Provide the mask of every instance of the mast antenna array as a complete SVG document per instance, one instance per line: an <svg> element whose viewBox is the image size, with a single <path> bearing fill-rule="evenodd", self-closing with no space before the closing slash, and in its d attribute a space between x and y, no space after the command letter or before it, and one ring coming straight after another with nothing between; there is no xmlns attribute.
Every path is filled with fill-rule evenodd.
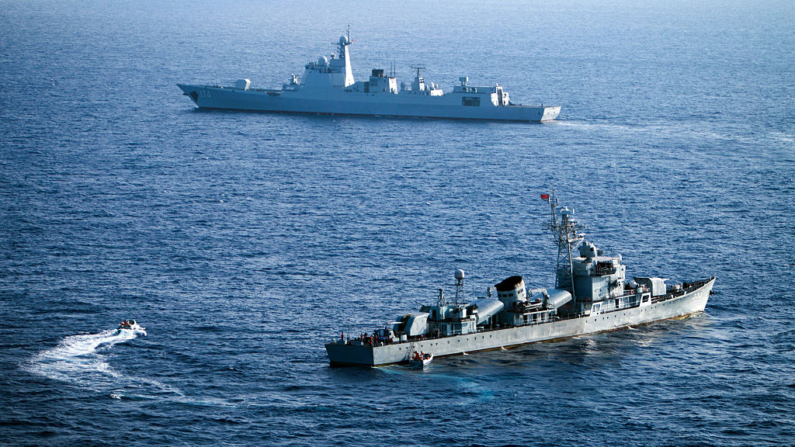
<svg viewBox="0 0 795 447"><path fill-rule="evenodd" d="M411 65L410 68L417 71L417 76L419 79L421 72L421 70L425 70L427 68L423 65Z"/></svg>
<svg viewBox="0 0 795 447"><path fill-rule="evenodd" d="M558 248L558 252L556 270L556 288L570 289L572 296L572 301L576 303L576 299L574 283L572 253L584 239L584 234L585 226L580 224L574 217L574 210L566 207L562 207L558 208L558 202L553 189L551 195L542 195L543 199L549 202L551 210L551 217L549 228L553 233Z"/></svg>

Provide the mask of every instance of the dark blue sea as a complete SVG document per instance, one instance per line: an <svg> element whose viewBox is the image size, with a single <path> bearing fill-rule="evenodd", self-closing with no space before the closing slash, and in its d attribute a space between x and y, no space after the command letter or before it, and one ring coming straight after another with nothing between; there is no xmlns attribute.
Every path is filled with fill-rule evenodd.
<svg viewBox="0 0 795 447"><path fill-rule="evenodd" d="M483 1L397 2L296 1L0 0L0 445L549 445L752 446L795 444L795 57L795 5L787 0L487 2ZM627 330L507 350L438 359L424 372L398 366L370 369L329 367L323 343L338 334L367 332L434 299L440 286L452 294L455 268L467 271L466 293L475 297L506 277L519 273L533 287L553 286L556 251L545 225L549 208L538 196L554 189L562 204L574 207L594 244L623 255L630 276L658 276L681 282L716 275L715 293L703 314ZM411 82L411 65L424 64L426 79L448 90L465 74L475 86L501 83L515 102L562 105L561 119L548 125L198 111L176 86L179 81L228 85L245 76L257 87L279 87L307 63L330 53L350 23L354 44L350 48L356 79L394 64L399 81ZM118 335L113 331L124 318L137 318L149 335Z"/></svg>

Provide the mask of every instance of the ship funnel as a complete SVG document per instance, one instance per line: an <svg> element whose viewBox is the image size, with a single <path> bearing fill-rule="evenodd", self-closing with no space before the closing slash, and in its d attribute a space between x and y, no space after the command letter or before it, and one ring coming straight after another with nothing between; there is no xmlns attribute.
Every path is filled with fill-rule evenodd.
<svg viewBox="0 0 795 447"><path fill-rule="evenodd" d="M506 308L509 308L510 303L517 301L525 302L527 299L525 284L521 276L511 276L495 286L496 287L499 300L502 301Z"/></svg>

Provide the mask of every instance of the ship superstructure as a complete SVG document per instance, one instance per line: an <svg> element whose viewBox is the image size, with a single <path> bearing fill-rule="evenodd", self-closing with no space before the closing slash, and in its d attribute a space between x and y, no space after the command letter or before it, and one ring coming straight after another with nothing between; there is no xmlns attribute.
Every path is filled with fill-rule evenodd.
<svg viewBox="0 0 795 447"><path fill-rule="evenodd" d="M538 122L555 120L560 112L560 106L524 105L513 103L505 90L497 84L490 86L471 86L467 76L462 76L452 92L446 93L434 83L428 82L421 76L421 67L416 67L416 76L410 86L404 83L398 84L394 74L386 74L384 69L373 69L367 80L355 82L351 66L349 47L352 43L349 33L338 38L336 53L305 65L303 74L300 79L294 73L281 89L252 88L249 79L237 80L234 86L178 84L179 88L200 108L271 112L410 117Z"/></svg>
<svg viewBox="0 0 795 447"><path fill-rule="evenodd" d="M325 345L331 365L350 365L377 366L407 362L413 352L421 351L438 357L567 338L690 315L704 310L715 281L715 277L679 284L666 284L667 279L652 277L636 277L632 280L626 281L626 268L620 255L609 256L586 239L572 209L558 206L554 194L541 196L550 202L551 214L550 226L558 248L558 257L555 288L527 289L522 276L512 276L487 289L486 295L470 302L463 295L465 275L461 269L456 271L456 292L454 300L447 300L441 288L435 303L421 307L418 313L405 315L371 333L333 339Z"/></svg>

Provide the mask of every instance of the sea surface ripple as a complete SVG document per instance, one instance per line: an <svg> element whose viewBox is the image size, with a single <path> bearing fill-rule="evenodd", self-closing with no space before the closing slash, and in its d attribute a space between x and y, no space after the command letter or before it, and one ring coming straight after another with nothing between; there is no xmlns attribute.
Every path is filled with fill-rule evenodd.
<svg viewBox="0 0 795 447"><path fill-rule="evenodd" d="M0 443L15 445L277 445L795 445L795 317L791 277L795 262L795 58L795 11L789 1L627 2L411 2L380 10L370 2L208 2L6 0L0 4L0 364ZM467 294L474 296L508 276L520 273L532 287L552 286L555 251L544 225L549 211L538 196L555 188L563 204L574 207L596 245L623 255L630 277L652 275L678 281L717 276L715 292L702 315L627 330L508 350L437 359L429 370L330 368L323 346L330 337L371 330L434 299L438 286L451 291L455 268L467 271ZM176 82L228 83L245 76L257 87L277 87L333 46L350 22L354 39L351 54L357 79L394 61L399 81L411 82L410 64L426 64L425 78L449 90L462 74L477 86L500 82L517 102L563 105L560 121L545 125L196 111ZM140 320L148 335L115 330L125 317Z"/></svg>

